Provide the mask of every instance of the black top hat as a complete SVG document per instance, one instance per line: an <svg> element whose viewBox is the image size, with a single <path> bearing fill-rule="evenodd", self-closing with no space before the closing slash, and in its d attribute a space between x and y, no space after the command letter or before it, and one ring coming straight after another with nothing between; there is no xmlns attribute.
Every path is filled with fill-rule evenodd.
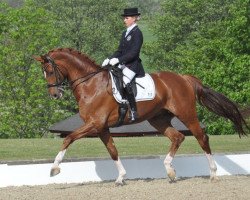
<svg viewBox="0 0 250 200"><path fill-rule="evenodd" d="M124 14L120 15L123 16L138 16L141 14L138 12L138 8L127 8L125 9L124 10Z"/></svg>

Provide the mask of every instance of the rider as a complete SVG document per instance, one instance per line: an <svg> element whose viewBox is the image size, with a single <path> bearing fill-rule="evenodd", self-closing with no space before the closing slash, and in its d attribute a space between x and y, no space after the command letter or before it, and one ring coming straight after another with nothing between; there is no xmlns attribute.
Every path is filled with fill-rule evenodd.
<svg viewBox="0 0 250 200"><path fill-rule="evenodd" d="M143 43L143 36L141 31L137 25L137 22L140 18L140 13L138 12L138 8L126 8L121 16L123 16L123 20L127 28L122 34L119 46L117 51L115 51L113 55L103 61L102 65L103 67L109 65L115 66L115 65L119 64L118 67L122 69L123 75L123 80L124 86L126 93L127 99L128 99L131 111L131 121L135 121L137 117L137 111L135 97L132 89L131 82L135 77L143 77L145 74L145 72L141 62L141 59L139 58L140 52L141 47Z"/></svg>

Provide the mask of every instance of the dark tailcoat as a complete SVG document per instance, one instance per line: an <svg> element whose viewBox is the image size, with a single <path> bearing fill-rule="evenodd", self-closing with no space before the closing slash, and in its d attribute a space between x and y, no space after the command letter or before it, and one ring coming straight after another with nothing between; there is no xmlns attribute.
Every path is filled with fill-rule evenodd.
<svg viewBox="0 0 250 200"><path fill-rule="evenodd" d="M142 33L138 27L139 26L135 26L128 34L125 38L126 31L123 32L122 35L118 49L110 58L118 58L120 64L124 64L128 68L136 73L137 77L141 77L145 75L145 72L142 65L141 60L139 57L140 55L140 50L143 43L143 37Z"/></svg>

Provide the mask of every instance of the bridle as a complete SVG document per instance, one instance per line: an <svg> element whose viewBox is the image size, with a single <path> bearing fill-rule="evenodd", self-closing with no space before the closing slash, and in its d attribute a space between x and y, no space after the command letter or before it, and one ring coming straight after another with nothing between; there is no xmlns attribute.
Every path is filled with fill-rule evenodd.
<svg viewBox="0 0 250 200"><path fill-rule="evenodd" d="M47 65L46 64L44 68L43 66L43 71L46 72L46 68L48 67L48 64L52 66L53 74L55 75L56 81L55 83L51 84L47 84L48 89L49 88L54 87L62 87L64 84L66 80L63 76L63 74L59 67L57 65L54 61L49 55L45 55L44 58L45 58L45 62ZM61 78L62 77L64 78Z"/></svg>
<svg viewBox="0 0 250 200"><path fill-rule="evenodd" d="M65 87L67 80L63 75L62 71L61 70L52 58L47 54L43 57L45 58L45 63L46 63L52 66L53 72L56 78L56 82L52 84L47 84L48 89L49 88L54 87L61 88ZM91 72L85 76L81 77L71 81L68 81L69 85L72 87L73 91L77 88L77 86L84 82L88 81L91 78L105 69L102 68L96 71L92 72ZM44 68L43 66L43 71L46 72L47 65ZM73 89L73 86L78 80L79 82L74 87ZM61 78L62 77L64 78ZM79 81L80 80L82 81Z"/></svg>

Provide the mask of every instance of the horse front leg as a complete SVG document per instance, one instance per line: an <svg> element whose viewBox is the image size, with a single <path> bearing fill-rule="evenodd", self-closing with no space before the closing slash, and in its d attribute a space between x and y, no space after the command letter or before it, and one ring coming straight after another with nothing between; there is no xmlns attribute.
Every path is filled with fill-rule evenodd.
<svg viewBox="0 0 250 200"><path fill-rule="evenodd" d="M70 134L64 139L63 144L61 150L57 155L54 161L53 165L51 169L50 174L51 177L56 175L60 173L60 168L59 166L63 159L67 149L71 143L72 143L76 140L81 138L89 134L97 133L97 129L94 127L92 123L90 123L84 125L72 133Z"/></svg>
<svg viewBox="0 0 250 200"><path fill-rule="evenodd" d="M56 157L54 161L53 165L50 172L50 176L52 177L60 173L60 169L59 164L61 163L66 152L66 149L65 149L61 151L60 150Z"/></svg>
<svg viewBox="0 0 250 200"><path fill-rule="evenodd" d="M106 147L117 168L119 173L118 177L115 182L116 185L125 185L124 178L126 174L126 170L124 168L120 159L112 137L109 131L110 130L105 130L100 136L100 138Z"/></svg>

